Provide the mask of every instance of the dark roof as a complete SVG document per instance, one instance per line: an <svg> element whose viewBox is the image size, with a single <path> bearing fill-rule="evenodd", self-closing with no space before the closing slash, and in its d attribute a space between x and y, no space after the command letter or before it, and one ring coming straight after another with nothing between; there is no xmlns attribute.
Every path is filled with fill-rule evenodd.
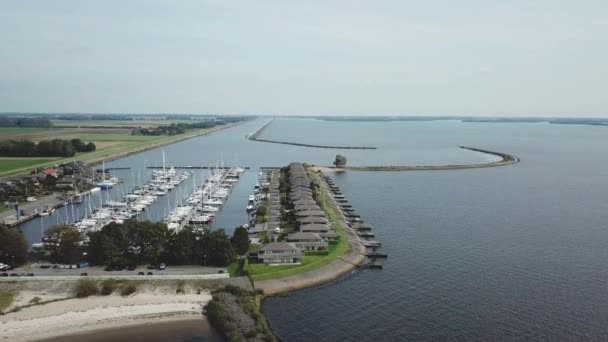
<svg viewBox="0 0 608 342"><path fill-rule="evenodd" d="M309 240L314 240L321 241L322 239L320 236L314 233L308 232L297 232L290 234L286 237L288 241Z"/></svg>
<svg viewBox="0 0 608 342"><path fill-rule="evenodd" d="M312 210L321 210L319 206L315 204L311 205L295 205L294 209L296 212Z"/></svg>
<svg viewBox="0 0 608 342"><path fill-rule="evenodd" d="M303 224L313 224L317 223L322 224L326 224L330 222L324 217L306 216L308 217L298 218L297 221Z"/></svg>
<svg viewBox="0 0 608 342"><path fill-rule="evenodd" d="M285 251L298 251L298 249L291 245L285 242L272 242L262 246L259 251L274 251L278 252Z"/></svg>
<svg viewBox="0 0 608 342"><path fill-rule="evenodd" d="M304 199L299 199L293 202L295 204L293 205L298 205L302 204L307 205L316 205L316 202L314 200L306 198L302 198Z"/></svg>
<svg viewBox="0 0 608 342"><path fill-rule="evenodd" d="M327 232L330 230L329 226L328 226L324 224L306 224L308 225L303 225L300 227L300 231L303 232Z"/></svg>
<svg viewBox="0 0 608 342"><path fill-rule="evenodd" d="M325 215L325 213L323 211L319 210L303 210L305 211L300 211L296 213L296 216L300 217L313 216L320 217L324 217Z"/></svg>

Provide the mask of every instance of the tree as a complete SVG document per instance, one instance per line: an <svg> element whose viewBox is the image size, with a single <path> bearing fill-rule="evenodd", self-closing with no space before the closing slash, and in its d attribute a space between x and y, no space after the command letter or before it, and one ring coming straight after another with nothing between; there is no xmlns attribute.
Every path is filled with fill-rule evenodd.
<svg viewBox="0 0 608 342"><path fill-rule="evenodd" d="M335 160L333 164L336 168L341 168L346 166L347 162L347 158L344 156L340 154L337 154Z"/></svg>
<svg viewBox="0 0 608 342"><path fill-rule="evenodd" d="M81 233L72 226L65 225L53 226L45 233L46 243L44 244L44 248L52 262L66 263L70 264L75 263L81 260L83 249L80 243L82 239Z"/></svg>
<svg viewBox="0 0 608 342"><path fill-rule="evenodd" d="M205 263L208 265L217 266L226 266L236 259L236 254L230 242L230 240L223 229L220 230L216 230L205 234L202 247L206 257Z"/></svg>
<svg viewBox="0 0 608 342"><path fill-rule="evenodd" d="M85 151L88 152L92 152L96 150L96 146L93 142L89 142L86 146Z"/></svg>
<svg viewBox="0 0 608 342"><path fill-rule="evenodd" d="M6 264L14 264L14 266L20 266L27 262L28 258L28 244L24 236L19 230L13 229L3 225L0 225L0 261Z"/></svg>
<svg viewBox="0 0 608 342"><path fill-rule="evenodd" d="M230 238L231 243L235 250L239 255L244 255L249 249L249 237L247 229L242 226L236 228L231 239Z"/></svg>
<svg viewBox="0 0 608 342"><path fill-rule="evenodd" d="M86 146L84 142L80 139L76 138L75 139L71 139L71 144L75 151L80 152L84 152L86 148Z"/></svg>

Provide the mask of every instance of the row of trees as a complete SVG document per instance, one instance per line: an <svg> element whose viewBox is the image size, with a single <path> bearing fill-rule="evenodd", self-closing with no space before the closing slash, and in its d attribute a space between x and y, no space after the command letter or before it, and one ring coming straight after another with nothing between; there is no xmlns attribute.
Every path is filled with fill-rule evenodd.
<svg viewBox="0 0 608 342"><path fill-rule="evenodd" d="M30 118L24 118L26 117L18 118L13 118L4 116L0 116L0 127L42 127L47 128L52 127L52 122L47 118L36 118L38 117Z"/></svg>
<svg viewBox="0 0 608 342"><path fill-rule="evenodd" d="M227 236L223 230L205 231L183 229L177 233L171 230L162 222L156 223L145 221L129 220L122 224L112 223L106 226L100 231L89 233L90 240L88 244L81 244L82 236L78 231L70 226L57 226L47 230L44 248L39 257L55 263L67 263L72 264L83 261L87 261L95 265L119 266L166 263L177 265L189 264L194 265L225 266L235 260L237 255L246 253L249 248L249 242L247 230L241 227L237 228L232 237Z"/></svg>
<svg viewBox="0 0 608 342"><path fill-rule="evenodd" d="M74 156L76 152L90 152L96 150L96 146L92 141L86 144L80 139L65 140L59 139L55 139L50 141L41 141L38 143L28 140L10 140L0 141L0 156L23 157L70 157Z"/></svg>
<svg viewBox="0 0 608 342"><path fill-rule="evenodd" d="M214 127L219 125L223 125L227 123L232 123L241 121L245 119L244 117L227 117L220 120L207 120L198 122L188 123L173 123L167 126L159 126L155 128L133 128L131 132L132 135L170 135L183 134L188 129L206 129Z"/></svg>
<svg viewBox="0 0 608 342"><path fill-rule="evenodd" d="M132 135L137 135L154 136L167 135L171 136L185 133L185 129L174 123L170 125L159 126L155 128L134 128L130 131Z"/></svg>

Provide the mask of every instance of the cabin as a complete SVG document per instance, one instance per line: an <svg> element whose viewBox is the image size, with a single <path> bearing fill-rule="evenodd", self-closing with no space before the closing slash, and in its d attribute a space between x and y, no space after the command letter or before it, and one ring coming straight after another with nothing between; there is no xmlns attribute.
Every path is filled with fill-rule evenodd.
<svg viewBox="0 0 608 342"><path fill-rule="evenodd" d="M319 206L315 204L313 205L296 205L294 206L294 210L297 212L303 211L314 210L321 210Z"/></svg>
<svg viewBox="0 0 608 342"><path fill-rule="evenodd" d="M305 232L298 232L290 234L286 237L286 242L292 243L298 248L305 250L323 250L327 248L328 244L325 240L315 233Z"/></svg>
<svg viewBox="0 0 608 342"><path fill-rule="evenodd" d="M318 217L320 216L307 216L305 217L301 217L297 218L297 220L301 225L314 224L328 224L329 222L324 216Z"/></svg>
<svg viewBox="0 0 608 342"><path fill-rule="evenodd" d="M316 205L317 203L312 199L299 199L295 201L292 203L295 205Z"/></svg>
<svg viewBox="0 0 608 342"><path fill-rule="evenodd" d="M57 176L59 175L58 170L57 170L53 168L48 168L43 171L43 173L47 176L59 177Z"/></svg>
<svg viewBox="0 0 608 342"><path fill-rule="evenodd" d="M308 232L320 234L321 233L327 233L331 230L329 226L325 224L308 224L300 226L300 232Z"/></svg>
<svg viewBox="0 0 608 342"><path fill-rule="evenodd" d="M305 217L309 216L316 217L325 217L325 212L321 210L306 210L302 211L296 212L296 217Z"/></svg>
<svg viewBox="0 0 608 342"><path fill-rule="evenodd" d="M285 242L272 242L262 246L258 252L258 259L262 260L264 264L299 264L303 256L303 252L293 244Z"/></svg>

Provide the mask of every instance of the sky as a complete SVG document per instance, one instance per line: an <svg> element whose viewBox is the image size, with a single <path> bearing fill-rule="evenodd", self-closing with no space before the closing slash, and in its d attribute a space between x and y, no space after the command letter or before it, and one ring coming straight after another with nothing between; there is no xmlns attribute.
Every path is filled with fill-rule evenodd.
<svg viewBox="0 0 608 342"><path fill-rule="evenodd" d="M485 116L608 116L608 0L501 0L299 1L210 1L196 0L164 1L0 0L0 112L161 113L269 114L276 115L462 115Z"/></svg>

